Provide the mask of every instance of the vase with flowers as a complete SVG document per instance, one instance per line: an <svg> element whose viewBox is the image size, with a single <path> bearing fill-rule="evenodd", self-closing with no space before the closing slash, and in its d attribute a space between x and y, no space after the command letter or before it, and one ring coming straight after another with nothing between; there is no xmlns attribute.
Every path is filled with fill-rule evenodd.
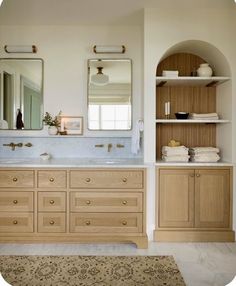
<svg viewBox="0 0 236 286"><path fill-rule="evenodd" d="M61 113L60 111L58 115L54 117L48 112L46 112L44 117L43 120L44 124L47 125L48 125L48 131L49 135L57 135L58 133L58 129L60 126L60 113Z"/></svg>

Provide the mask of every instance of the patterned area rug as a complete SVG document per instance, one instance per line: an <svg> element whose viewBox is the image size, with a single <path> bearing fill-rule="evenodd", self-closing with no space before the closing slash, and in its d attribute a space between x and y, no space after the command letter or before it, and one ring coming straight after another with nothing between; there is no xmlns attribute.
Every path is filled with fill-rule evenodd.
<svg viewBox="0 0 236 286"><path fill-rule="evenodd" d="M7 282L14 286L66 286L70 285L77 286L93 286L97 285L102 286L180 286L184 286L185 284L180 272L172 256L0 256L0 271Z"/></svg>

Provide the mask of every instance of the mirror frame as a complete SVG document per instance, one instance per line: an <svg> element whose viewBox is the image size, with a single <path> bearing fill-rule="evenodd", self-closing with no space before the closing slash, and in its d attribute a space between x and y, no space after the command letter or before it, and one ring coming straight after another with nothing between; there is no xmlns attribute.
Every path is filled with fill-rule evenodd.
<svg viewBox="0 0 236 286"><path fill-rule="evenodd" d="M42 98L40 107L41 119L41 128L37 129L0 129L0 131L8 131L6 130L13 131L38 131L43 130L44 126L43 123L44 105L44 60L41 58L0 58L0 64L2 60L8 60L12 61L14 60L18 61L22 60L27 61L31 60L36 61L36 60L41 61L42 65L42 70L41 75L42 79L41 90L41 96ZM20 81L20 107L22 110L22 93L21 95L22 88L22 84ZM24 74L19 77L21 78L25 78ZM1 96L1 92L0 90L0 94ZM0 87L2 88L1 85ZM15 105L14 108L15 110Z"/></svg>
<svg viewBox="0 0 236 286"><path fill-rule="evenodd" d="M87 128L89 131L93 131L95 132L100 131L98 132L115 131L113 132L119 131L128 132L132 131L133 127L133 66L132 59L128 58L92 58L87 60ZM130 61L131 82L131 98L130 102L131 106L130 119L131 120L130 125L130 129L90 129L89 126L89 92L90 74L90 67L89 63L90 61L94 61L96 60L108 60L113 61L111 60L117 61L122 60L126 60Z"/></svg>

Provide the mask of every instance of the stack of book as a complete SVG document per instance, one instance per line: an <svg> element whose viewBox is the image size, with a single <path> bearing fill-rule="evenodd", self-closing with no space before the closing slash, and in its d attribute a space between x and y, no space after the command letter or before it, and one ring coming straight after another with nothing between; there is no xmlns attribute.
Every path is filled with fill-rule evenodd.
<svg viewBox="0 0 236 286"><path fill-rule="evenodd" d="M169 77L178 77L179 71L175 70L163 70L162 72L162 76Z"/></svg>

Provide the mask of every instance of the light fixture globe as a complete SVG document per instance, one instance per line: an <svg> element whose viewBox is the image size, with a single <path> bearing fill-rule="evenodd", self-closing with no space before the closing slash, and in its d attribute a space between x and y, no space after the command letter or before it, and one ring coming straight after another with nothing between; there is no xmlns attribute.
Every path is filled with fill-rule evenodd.
<svg viewBox="0 0 236 286"><path fill-rule="evenodd" d="M97 73L97 74L92 75L91 78L91 83L93 83L95 85L103 86L108 84L109 82L109 76L104 74L103 73L102 71L103 67L97 67L98 72Z"/></svg>

